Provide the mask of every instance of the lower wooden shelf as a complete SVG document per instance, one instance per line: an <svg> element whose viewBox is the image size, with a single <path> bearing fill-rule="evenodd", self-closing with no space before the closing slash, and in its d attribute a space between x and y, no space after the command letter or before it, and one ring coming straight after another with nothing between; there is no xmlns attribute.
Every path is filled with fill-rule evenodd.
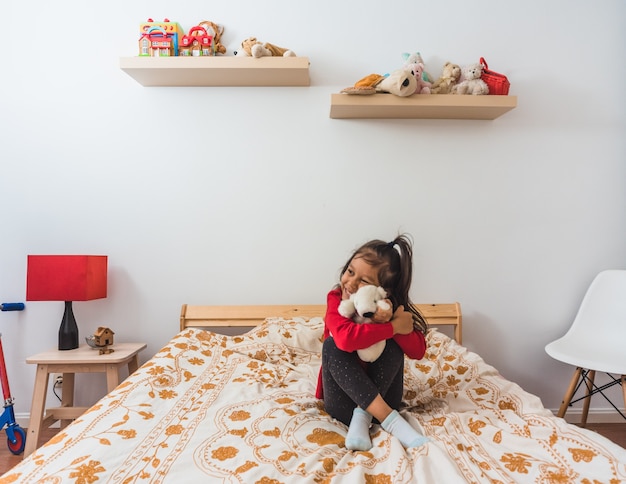
<svg viewBox="0 0 626 484"><path fill-rule="evenodd" d="M227 56L201 57L137 57L120 57L120 68L143 86L309 86L309 59L305 57L264 57L260 58Z"/></svg>
<svg viewBox="0 0 626 484"><path fill-rule="evenodd" d="M517 96L483 95L479 96L467 95L417 94L406 98L384 93L369 95L331 94L330 118L407 118L440 119L461 119L494 120L517 106Z"/></svg>

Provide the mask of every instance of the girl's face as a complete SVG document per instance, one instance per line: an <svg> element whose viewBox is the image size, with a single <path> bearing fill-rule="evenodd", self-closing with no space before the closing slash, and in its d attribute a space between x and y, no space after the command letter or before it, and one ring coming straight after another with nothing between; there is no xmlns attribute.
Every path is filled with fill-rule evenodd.
<svg viewBox="0 0 626 484"><path fill-rule="evenodd" d="M368 285L379 285L378 270L373 266L369 264L362 258L353 258L348 267L341 277L340 282L342 293L342 299L349 299L350 295L356 292L361 286Z"/></svg>

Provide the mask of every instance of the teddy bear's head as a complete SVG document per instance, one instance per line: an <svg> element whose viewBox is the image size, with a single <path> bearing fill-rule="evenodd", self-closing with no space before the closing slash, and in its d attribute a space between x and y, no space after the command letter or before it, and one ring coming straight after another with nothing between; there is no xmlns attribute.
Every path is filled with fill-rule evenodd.
<svg viewBox="0 0 626 484"><path fill-rule="evenodd" d="M464 80L480 79L482 75L483 66L479 63L475 63L477 64L472 64L468 65L463 68L463 74Z"/></svg>
<svg viewBox="0 0 626 484"><path fill-rule="evenodd" d="M403 52L402 57L404 60L405 65L411 64L420 63L424 64L424 62L420 52L415 52L413 53L404 53Z"/></svg>
<svg viewBox="0 0 626 484"><path fill-rule="evenodd" d="M450 62L446 62L443 67L442 76L444 78L453 79L457 82L460 78L461 74L461 69L459 65Z"/></svg>
<svg viewBox="0 0 626 484"><path fill-rule="evenodd" d="M355 293L350 296L350 299L354 305L355 312L361 317L365 319L369 319L373 317L377 309L379 304L384 304L383 309L388 309L388 304L384 301L387 297L387 293L382 287L371 285L364 285L358 289Z"/></svg>
<svg viewBox="0 0 626 484"><path fill-rule="evenodd" d="M252 47L256 45L260 45L260 42L257 41L256 37L249 37L241 42L241 46L240 50L236 52L236 55L243 56L248 56L248 57L252 56Z"/></svg>

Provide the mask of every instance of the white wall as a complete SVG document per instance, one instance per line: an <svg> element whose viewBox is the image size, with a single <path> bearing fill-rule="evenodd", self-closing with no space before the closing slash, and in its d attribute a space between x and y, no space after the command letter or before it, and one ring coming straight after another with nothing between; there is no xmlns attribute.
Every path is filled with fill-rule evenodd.
<svg viewBox="0 0 626 484"><path fill-rule="evenodd" d="M322 303L350 251L369 238L389 239L402 230L415 237L415 274L412 295L416 302L462 302L465 343L508 377L542 398L548 408L558 408L571 368L550 360L543 346L567 330L590 279L603 268L626 268L625 110L626 36L623 26L626 4L619 0L606 0L600 4L579 0L397 2L391 10L374 1L298 2L273 0L207 3L193 0L181 5L163 1L53 2L8 0L0 6L5 32L4 67L0 76L0 114L2 242L0 253L0 301L24 301L26 254L57 253L108 254L110 267L109 298L73 305L83 337L102 324L113 328L119 341L147 341L144 362L177 332L180 304ZM178 20L186 29L205 19L226 25L224 40L230 54L248 35L289 48L310 59L311 87L284 88L144 88L118 68L119 57L135 55L138 24L148 18ZM420 50L431 73L438 76L445 60L468 65L484 55L492 69L507 74L519 107L494 121L426 120L330 120L330 95L372 72L386 73L402 64L401 52ZM23 313L1 313L0 326L17 414L29 413L35 368L24 363L25 357L54 346L63 303L31 302ZM90 403L104 391L104 376L80 378L78 403ZM597 412L608 406L599 398L592 405Z"/></svg>

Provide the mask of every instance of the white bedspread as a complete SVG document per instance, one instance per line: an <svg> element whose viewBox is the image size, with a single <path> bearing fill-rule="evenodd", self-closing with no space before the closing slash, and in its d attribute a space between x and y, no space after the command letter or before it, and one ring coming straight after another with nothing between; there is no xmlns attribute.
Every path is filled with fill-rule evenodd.
<svg viewBox="0 0 626 484"><path fill-rule="evenodd" d="M405 450L396 439L375 425L372 450L365 453L345 450L346 427L325 414L323 403L314 397L320 361L323 322L317 318L310 321L270 319L246 335L229 337L191 328L180 333L140 369L68 427L1 478L0 482L39 483L93 482L244 483L432 483L626 483L626 451L598 434L567 424L544 409L539 399L503 378L480 358L435 329L428 335L429 348L423 361L405 361L405 417L432 440L421 448Z"/></svg>

